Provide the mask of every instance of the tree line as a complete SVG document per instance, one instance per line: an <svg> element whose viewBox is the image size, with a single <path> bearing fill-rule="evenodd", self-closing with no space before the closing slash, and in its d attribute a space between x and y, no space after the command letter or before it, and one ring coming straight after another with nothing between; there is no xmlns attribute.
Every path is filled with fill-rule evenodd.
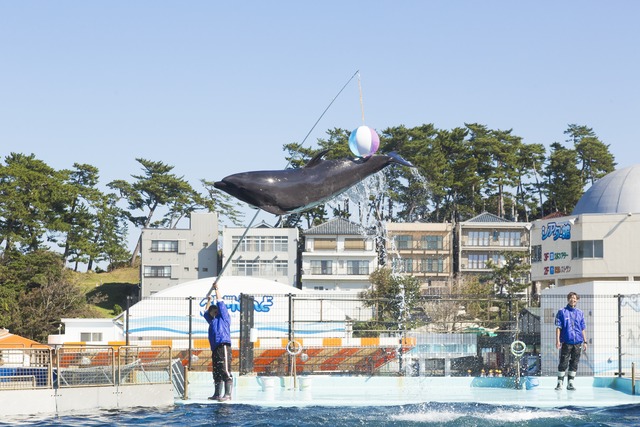
<svg viewBox="0 0 640 427"><path fill-rule="evenodd" d="M555 212L570 213L584 192L585 187L614 170L616 163L608 145L602 142L591 128L583 125L570 124L564 132L564 143L551 142L549 154L542 143L526 143L510 130L497 130L475 123L449 130L436 129L431 123L411 128L403 126L387 128L380 132L380 146L378 153L396 152L416 166L418 175L407 168L388 168L384 170L390 191L372 197L367 206L359 206L358 210L376 211L380 219L398 222L439 222L468 219L486 210L508 220L529 222ZM288 162L296 167L303 167L306 162L322 150L330 150L327 158L340 158L351 155L348 146L349 130L335 128L328 131L328 138L318 140L318 148L306 148L297 143L284 144ZM327 221L328 215L348 217L352 214L339 207L328 213L324 205L300 215L287 217L289 226L299 225L304 221L310 226Z"/></svg>
<svg viewBox="0 0 640 427"><path fill-rule="evenodd" d="M126 264L135 265L141 240L132 252L126 247L129 228L161 227L173 228L193 211L203 210L213 212L239 226L242 219L237 200L214 188L212 181L200 180L201 189L196 189L183 177L173 174L173 165L137 157L141 172L106 184L106 192L99 189L99 170L92 165L74 163L71 169L56 170L35 156L11 152L0 165L0 325L36 339L54 331L61 317L87 313L86 299L75 290L65 271L85 264L90 271L97 263L104 262L111 268ZM380 153L396 152L414 164L418 175L407 168L385 168L384 173L389 190L377 193L357 208L381 220L401 222L441 222L469 218L485 211L513 220L531 221L557 211L569 213L583 194L584 187L614 170L616 161L606 146L588 126L569 125L565 133L565 142L551 142L549 155L541 143L526 144L510 130L494 130L478 123L449 130L438 129L430 123L411 128L397 126L380 131ZM352 157L348 147L349 130L333 128L317 141L317 148L307 148L296 142L283 145L286 160L294 168L302 167L321 150L329 150L328 158ZM334 216L350 217L349 206L332 208L322 205L301 214L281 218L283 225L297 227L318 225Z"/></svg>

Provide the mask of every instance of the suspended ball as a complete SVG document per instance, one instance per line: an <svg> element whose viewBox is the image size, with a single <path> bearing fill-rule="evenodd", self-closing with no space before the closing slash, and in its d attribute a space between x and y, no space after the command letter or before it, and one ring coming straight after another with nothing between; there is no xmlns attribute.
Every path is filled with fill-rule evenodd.
<svg viewBox="0 0 640 427"><path fill-rule="evenodd" d="M379 142L379 137L375 130L363 125L352 131L349 138L349 148L354 155L358 157L367 157L373 155L378 150L380 141Z"/></svg>

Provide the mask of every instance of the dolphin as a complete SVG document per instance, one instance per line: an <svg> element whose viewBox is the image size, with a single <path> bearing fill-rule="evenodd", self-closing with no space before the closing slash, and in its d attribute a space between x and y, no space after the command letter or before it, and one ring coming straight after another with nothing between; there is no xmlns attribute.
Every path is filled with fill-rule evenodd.
<svg viewBox="0 0 640 427"><path fill-rule="evenodd" d="M376 155L363 158L348 158L333 160L322 160L328 150L323 150L311 159L303 168L266 171L251 171L230 175L214 183L214 187L223 191L255 207L276 215L284 215L302 212L325 202L342 193L365 178L392 164L398 164L410 167L415 166L394 152L384 155Z"/></svg>

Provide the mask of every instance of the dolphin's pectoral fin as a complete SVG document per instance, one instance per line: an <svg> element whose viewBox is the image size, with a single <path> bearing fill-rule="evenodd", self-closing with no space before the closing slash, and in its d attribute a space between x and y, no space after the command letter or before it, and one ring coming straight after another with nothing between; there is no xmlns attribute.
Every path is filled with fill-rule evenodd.
<svg viewBox="0 0 640 427"><path fill-rule="evenodd" d="M309 168L314 166L321 162L323 156L330 150L326 149L328 150L323 150L314 156L305 166L305 168Z"/></svg>
<svg viewBox="0 0 640 427"><path fill-rule="evenodd" d="M279 206L273 205L264 205L264 204L260 206L260 210L261 209L269 213L271 213L275 215L285 215L289 214L289 212L283 211Z"/></svg>

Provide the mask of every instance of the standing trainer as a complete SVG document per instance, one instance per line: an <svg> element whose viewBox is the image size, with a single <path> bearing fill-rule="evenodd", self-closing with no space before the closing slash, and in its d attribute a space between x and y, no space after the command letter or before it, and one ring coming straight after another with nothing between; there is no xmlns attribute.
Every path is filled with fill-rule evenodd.
<svg viewBox="0 0 640 427"><path fill-rule="evenodd" d="M220 295L217 285L214 286L216 302L213 306L211 303L211 296L207 297L204 316L209 325L208 332L208 337L212 354L212 371L215 387L215 393L208 399L222 401L230 400L233 386L233 378L231 374L231 367L232 359L230 329L230 316L226 306ZM221 392L224 383L224 396Z"/></svg>
<svg viewBox="0 0 640 427"><path fill-rule="evenodd" d="M567 296L568 304L563 308L559 310L555 318L556 332L556 346L560 351L560 358L558 368L558 380L555 390L561 390L563 383L565 372L568 367L568 381L567 390L575 390L573 382L576 374L582 349L586 350L587 342L585 331L585 322L583 312L576 307L579 298L578 294L574 292L570 292Z"/></svg>

